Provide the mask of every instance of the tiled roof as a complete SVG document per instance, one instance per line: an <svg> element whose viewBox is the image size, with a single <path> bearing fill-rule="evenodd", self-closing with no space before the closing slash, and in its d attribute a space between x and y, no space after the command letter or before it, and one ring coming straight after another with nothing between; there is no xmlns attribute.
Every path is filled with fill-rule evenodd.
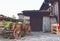
<svg viewBox="0 0 60 41"><path fill-rule="evenodd" d="M51 4L58 1L59 0L45 0L42 5L40 9L41 10L45 10L49 8L49 3L51 3Z"/></svg>

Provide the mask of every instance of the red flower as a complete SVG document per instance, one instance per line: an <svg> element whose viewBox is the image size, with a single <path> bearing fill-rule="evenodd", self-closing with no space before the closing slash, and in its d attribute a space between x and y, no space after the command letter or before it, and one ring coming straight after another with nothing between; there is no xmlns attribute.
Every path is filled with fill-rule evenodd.
<svg viewBox="0 0 60 41"><path fill-rule="evenodd" d="M58 29L60 29L60 23L58 26Z"/></svg>

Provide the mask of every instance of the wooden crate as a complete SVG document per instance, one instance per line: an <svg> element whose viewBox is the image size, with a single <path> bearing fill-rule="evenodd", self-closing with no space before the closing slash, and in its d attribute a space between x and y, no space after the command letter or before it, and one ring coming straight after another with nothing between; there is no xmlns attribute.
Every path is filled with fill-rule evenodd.
<svg viewBox="0 0 60 41"><path fill-rule="evenodd" d="M51 33L53 33L57 34L57 28L58 30L57 25L58 24L52 24L51 27Z"/></svg>
<svg viewBox="0 0 60 41"><path fill-rule="evenodd" d="M60 29L57 29L57 35L60 36Z"/></svg>
<svg viewBox="0 0 60 41"><path fill-rule="evenodd" d="M51 27L51 33L54 33L58 35L59 37L60 35L60 28L59 30L57 26L59 25L57 24L52 24Z"/></svg>
<svg viewBox="0 0 60 41"><path fill-rule="evenodd" d="M0 26L0 33L1 35L4 29L4 26Z"/></svg>

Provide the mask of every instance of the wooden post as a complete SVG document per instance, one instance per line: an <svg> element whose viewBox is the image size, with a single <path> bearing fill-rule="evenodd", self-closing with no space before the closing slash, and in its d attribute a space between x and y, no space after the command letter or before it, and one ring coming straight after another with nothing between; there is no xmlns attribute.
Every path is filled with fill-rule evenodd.
<svg viewBox="0 0 60 41"><path fill-rule="evenodd" d="M60 23L60 0L58 2L58 8L59 12L58 19L59 25Z"/></svg>

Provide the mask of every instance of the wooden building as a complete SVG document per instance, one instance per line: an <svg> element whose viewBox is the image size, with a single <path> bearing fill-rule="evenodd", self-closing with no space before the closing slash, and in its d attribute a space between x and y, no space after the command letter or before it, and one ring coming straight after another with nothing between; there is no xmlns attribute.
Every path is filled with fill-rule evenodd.
<svg viewBox="0 0 60 41"><path fill-rule="evenodd" d="M60 0L45 0L43 3L42 8L41 6L40 10L47 10L51 11L50 14L51 17L55 17L57 21L58 24L60 24L60 16L59 18L60 14L59 16L60 12ZM49 7L49 5L50 5L50 6Z"/></svg>
<svg viewBox="0 0 60 41"><path fill-rule="evenodd" d="M30 16L30 23L32 31L42 31L43 30L42 26L43 22L43 16L49 17L50 13L49 11L44 11L40 10L42 11L36 10L25 10L27 11L23 11L23 14L26 16Z"/></svg>
<svg viewBox="0 0 60 41"><path fill-rule="evenodd" d="M59 24L59 6L58 2L59 4L58 0L45 0L43 3L43 4L40 9L41 10L50 11L50 22L51 26L53 24Z"/></svg>
<svg viewBox="0 0 60 41"><path fill-rule="evenodd" d="M42 5L40 9L41 10L27 10L23 11L23 14L26 16L30 16L30 23L32 30L33 31L37 31L50 32L51 30L51 24L56 24L60 23L60 14L59 10L60 12L60 7L59 3L60 1L56 0L45 0Z"/></svg>
<svg viewBox="0 0 60 41"><path fill-rule="evenodd" d="M2 15L0 15L0 21L4 21L2 20L7 21L17 22L21 20L18 19L15 19Z"/></svg>

